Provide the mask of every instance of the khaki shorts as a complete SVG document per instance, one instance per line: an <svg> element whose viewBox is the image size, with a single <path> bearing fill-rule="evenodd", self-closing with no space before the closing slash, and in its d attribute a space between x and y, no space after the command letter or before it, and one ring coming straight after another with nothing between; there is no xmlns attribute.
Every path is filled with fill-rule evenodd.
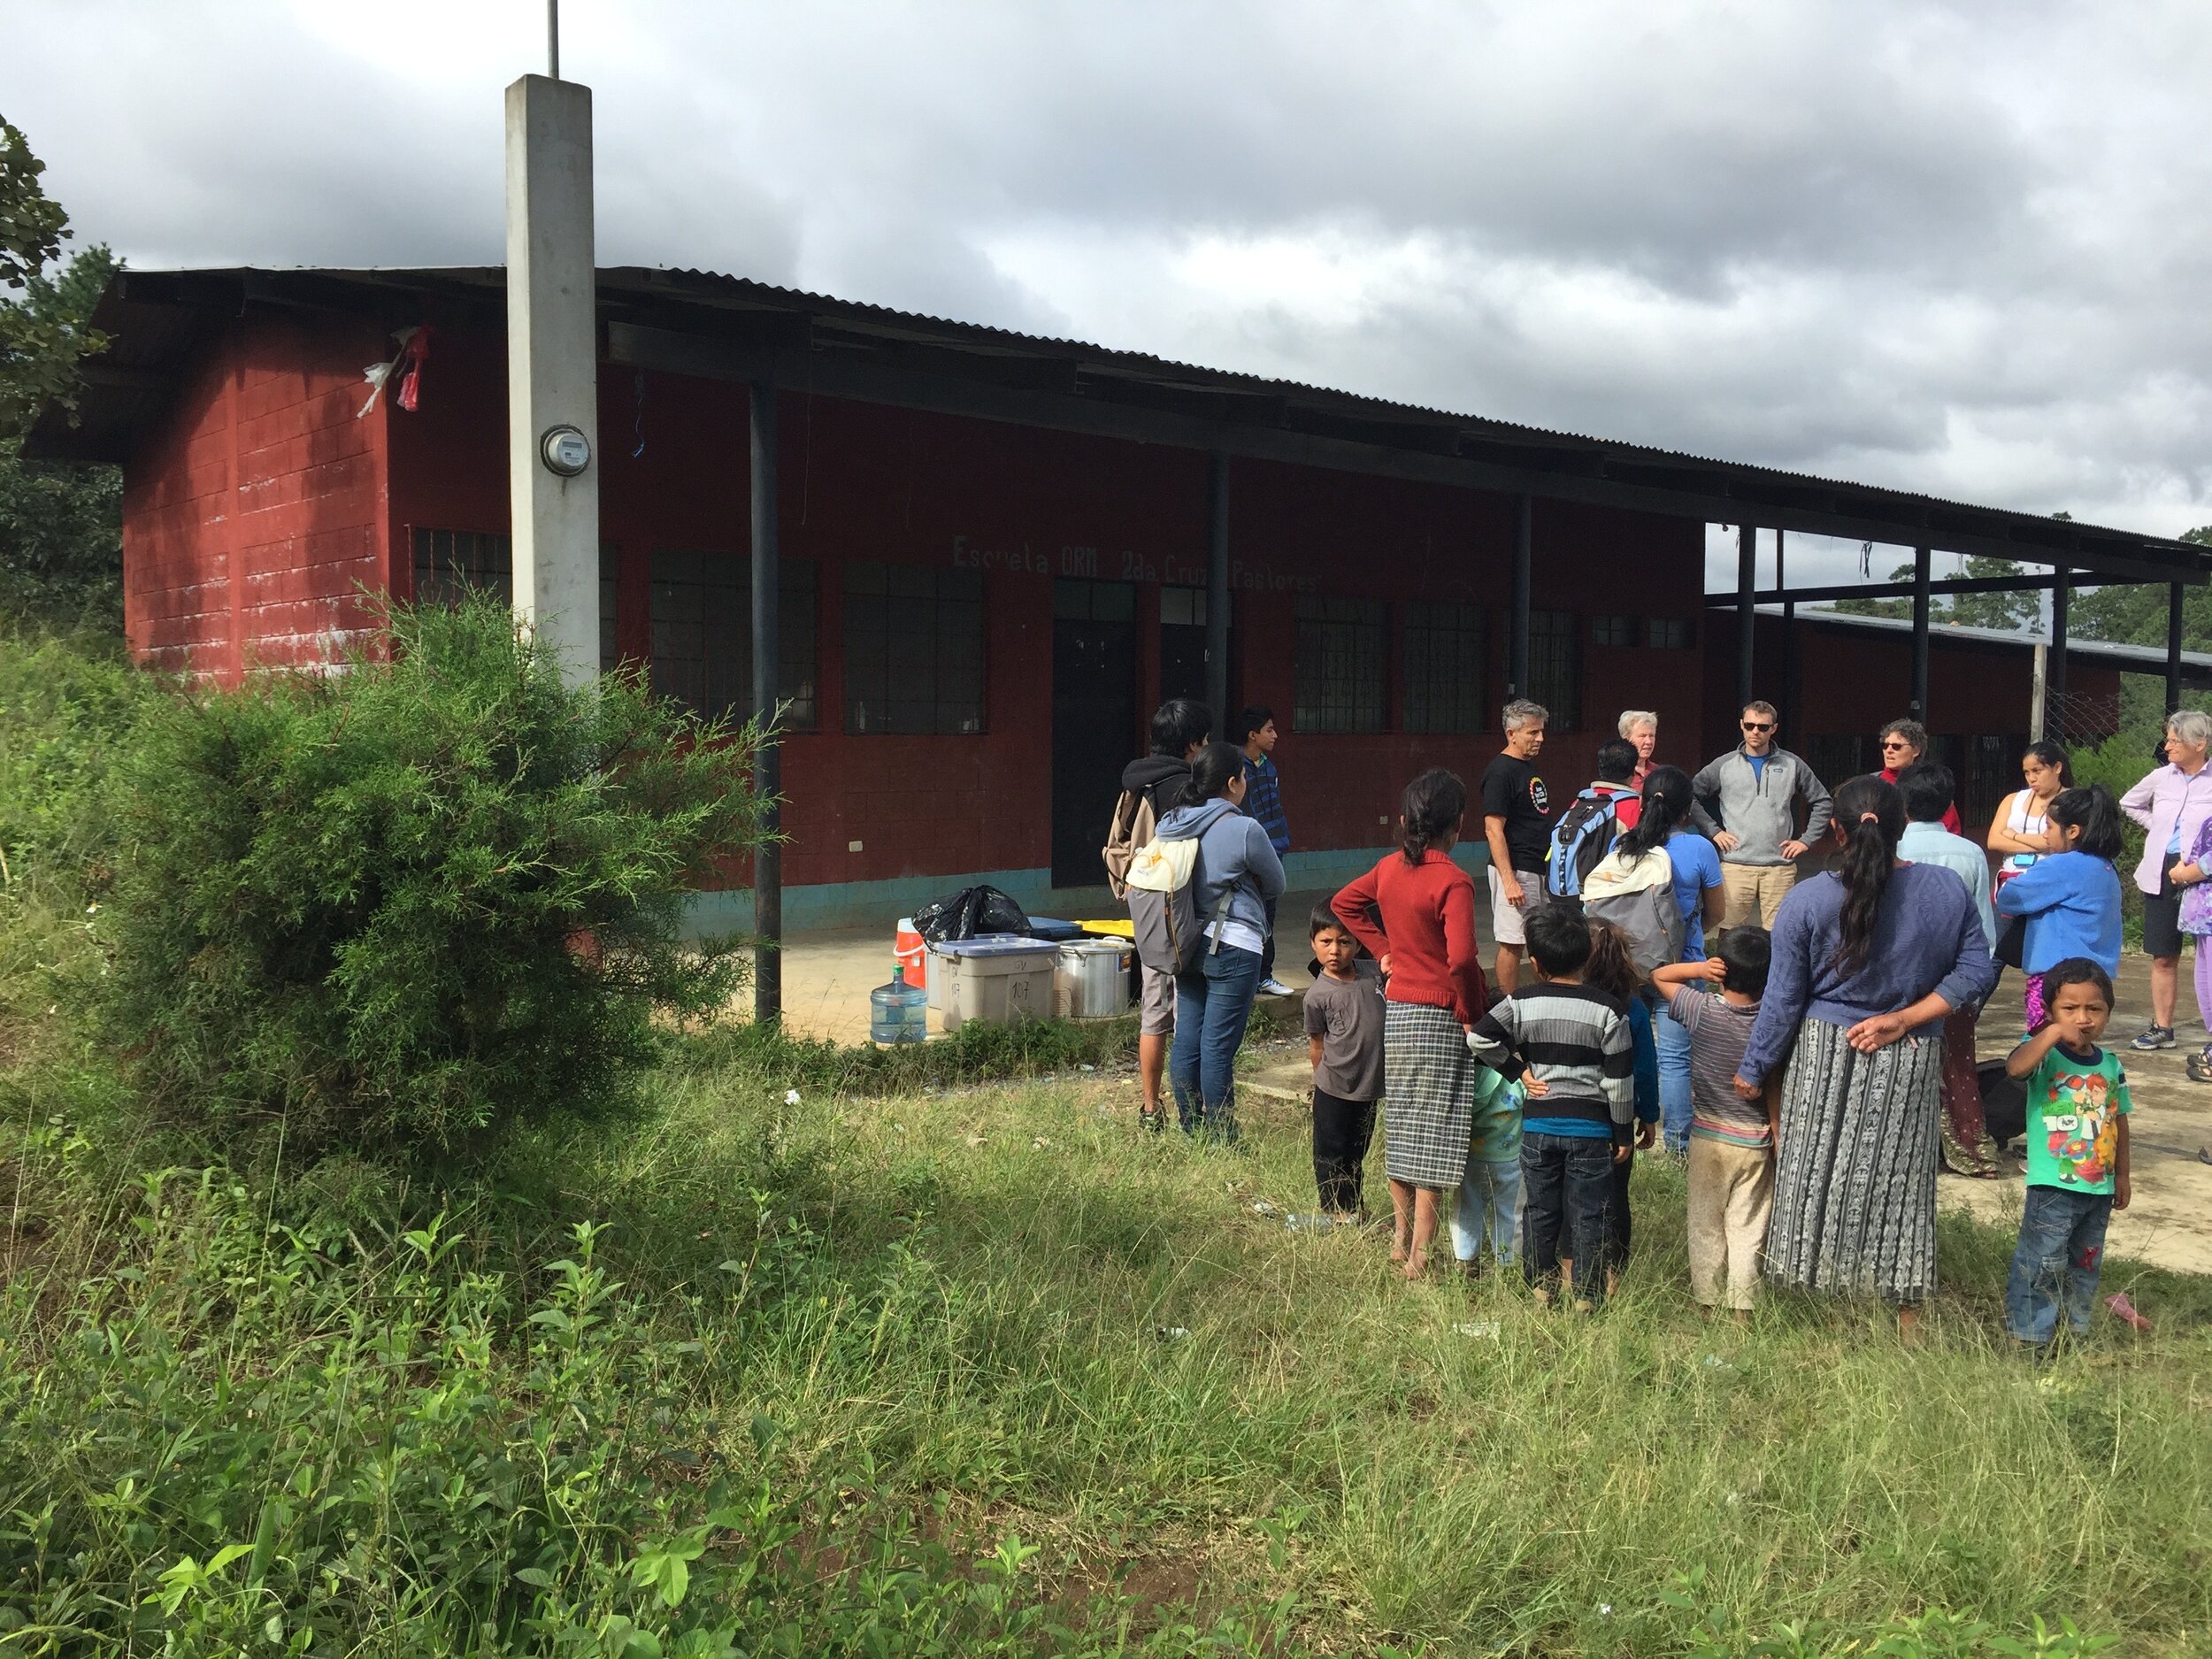
<svg viewBox="0 0 2212 1659"><path fill-rule="evenodd" d="M1173 976L1145 965L1141 969L1141 1033L1148 1036L1170 1034L1174 1031L1178 982Z"/></svg>
<svg viewBox="0 0 2212 1659"><path fill-rule="evenodd" d="M1497 944L1518 946L1525 943L1525 923L1526 917L1545 907L1550 901L1541 875L1537 872L1516 870L1515 874L1524 894L1524 905L1517 907L1505 902L1497 868L1489 866L1487 872L1493 910L1493 931Z"/></svg>
<svg viewBox="0 0 2212 1659"><path fill-rule="evenodd" d="M1723 861L1724 907L1720 929L1755 923L1771 930L1779 904L1793 887L1797 876L1794 863L1769 865L1740 864Z"/></svg>

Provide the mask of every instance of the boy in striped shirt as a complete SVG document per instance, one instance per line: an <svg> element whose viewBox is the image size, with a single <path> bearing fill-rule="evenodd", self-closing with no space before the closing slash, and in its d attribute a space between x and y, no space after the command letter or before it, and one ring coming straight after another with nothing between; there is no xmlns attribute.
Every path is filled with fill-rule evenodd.
<svg viewBox="0 0 2212 1659"><path fill-rule="evenodd" d="M1511 1079L1521 1079L1526 1096L1522 1147L1524 1271L1540 1303L1548 1304L1557 1295L1563 1219L1578 1263L1597 1264L1609 1260L1607 1215L1613 1164L1632 1156L1633 1041L1624 1005L1580 979L1592 950L1588 925L1575 907L1554 905L1537 910L1526 918L1526 941L1537 981L1495 1002L1467 1034L1473 1056ZM1575 1308L1593 1311L1603 1293L1603 1273L1577 1273Z"/></svg>
<svg viewBox="0 0 2212 1659"><path fill-rule="evenodd" d="M1662 966L1652 980L1670 998L1668 1011L1689 1033L1693 1121L1690 1128L1687 1198L1689 1268L1694 1296L1706 1310L1725 1304L1744 1322L1754 1302L1772 1205L1775 1140L1778 1119L1779 1070L1770 1079L1761 1102L1746 1102L1732 1086L1759 1010L1770 963L1771 940L1766 929L1747 924L1721 933L1716 954L1705 960Z"/></svg>

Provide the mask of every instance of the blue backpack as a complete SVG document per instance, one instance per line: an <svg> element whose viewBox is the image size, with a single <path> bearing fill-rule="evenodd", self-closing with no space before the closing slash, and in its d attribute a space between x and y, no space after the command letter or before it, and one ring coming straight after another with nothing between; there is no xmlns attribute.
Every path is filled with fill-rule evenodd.
<svg viewBox="0 0 2212 1659"><path fill-rule="evenodd" d="M1620 786L1594 785L1578 793L1561 818L1552 835L1544 874L1548 895L1555 899L1579 900L1586 878L1609 851L1621 832L1617 809L1620 800L1635 798L1633 791Z"/></svg>

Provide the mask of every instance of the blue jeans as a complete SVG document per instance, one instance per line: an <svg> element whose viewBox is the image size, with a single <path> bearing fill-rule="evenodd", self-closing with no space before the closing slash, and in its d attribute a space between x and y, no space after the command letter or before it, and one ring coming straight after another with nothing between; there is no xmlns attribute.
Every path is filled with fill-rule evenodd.
<svg viewBox="0 0 2212 1659"><path fill-rule="evenodd" d="M1654 1034L1659 1069L1659 1088L1663 1144L1668 1152L1686 1153L1693 1110L1690 1070L1690 1032L1667 1012L1663 1002L1655 1010Z"/></svg>
<svg viewBox="0 0 2212 1659"><path fill-rule="evenodd" d="M1477 1259L1486 1240L1500 1264L1510 1263L1516 1259L1520 1216L1522 1177L1519 1158L1494 1161L1470 1157L1449 1223L1455 1260L1468 1263Z"/></svg>
<svg viewBox="0 0 2212 1659"><path fill-rule="evenodd" d="M1609 1250L1608 1209L1613 1194L1613 1146L1609 1138L1567 1136L1532 1133L1524 1134L1522 1148L1523 1215L1522 1262L1528 1283L1543 1290L1556 1290L1560 1278L1561 1235L1564 1227L1577 1266L1574 1290L1575 1298L1600 1303L1604 1295L1604 1271Z"/></svg>
<svg viewBox="0 0 2212 1659"><path fill-rule="evenodd" d="M1237 1138L1233 1113L1233 1067L1260 979L1260 954L1227 945L1205 951L1196 968L1178 977L1175 1033L1169 1070L1180 1125L1186 1133L1227 1141Z"/></svg>
<svg viewBox="0 0 2212 1659"><path fill-rule="evenodd" d="M2100 1274L2102 1249L2112 1204L2111 1194L2082 1193L2040 1186L2027 1187L2018 1243L2010 1267L2006 1292L2006 1325L2013 1337L2040 1347L2055 1338L2062 1306L2074 1333L2087 1333Z"/></svg>

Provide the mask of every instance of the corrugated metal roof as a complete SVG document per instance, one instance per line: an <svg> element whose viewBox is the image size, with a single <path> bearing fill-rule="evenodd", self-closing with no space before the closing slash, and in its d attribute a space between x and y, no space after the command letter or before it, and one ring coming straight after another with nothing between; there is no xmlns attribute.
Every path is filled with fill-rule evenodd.
<svg viewBox="0 0 2212 1659"><path fill-rule="evenodd" d="M1701 518L2071 565L2116 580L2204 580L2212 550L2176 540L1928 495L1373 397L1348 390L1193 365L1149 354L918 313L695 268L606 267L598 273L602 319L683 331L720 321L780 324L773 348L806 349L816 362L900 369L903 352L933 375L1003 393L1006 371L1028 364L1036 384L1010 383L1095 410L1121 408L1129 421L1183 419L1177 442L1191 442L1189 420L1210 422L1228 446L1297 440L1324 465L1360 465L1356 454L1399 454L1423 476ZM49 410L32 432L27 453L120 459L204 333L256 306L336 308L416 321L426 304L473 304L488 319L504 308L503 266L259 269L119 273L95 316L115 343L93 371L77 428Z"/></svg>
<svg viewBox="0 0 2212 1659"><path fill-rule="evenodd" d="M2166 661L2164 648L2070 636L2067 649L2069 659L2115 668L2122 672L2163 675ZM1796 607L1793 616L1798 624L1910 634L1913 626L1909 618L1839 612L1823 604L1810 604ZM1931 639L2028 651L2048 641L2041 635L1932 621ZM2181 655L2185 677L2193 684L2212 681L2212 652L2185 651ZM1785 612L1778 603L1756 606L1757 615L1780 619ZM1713 610L1713 616L1733 618L1733 607Z"/></svg>

